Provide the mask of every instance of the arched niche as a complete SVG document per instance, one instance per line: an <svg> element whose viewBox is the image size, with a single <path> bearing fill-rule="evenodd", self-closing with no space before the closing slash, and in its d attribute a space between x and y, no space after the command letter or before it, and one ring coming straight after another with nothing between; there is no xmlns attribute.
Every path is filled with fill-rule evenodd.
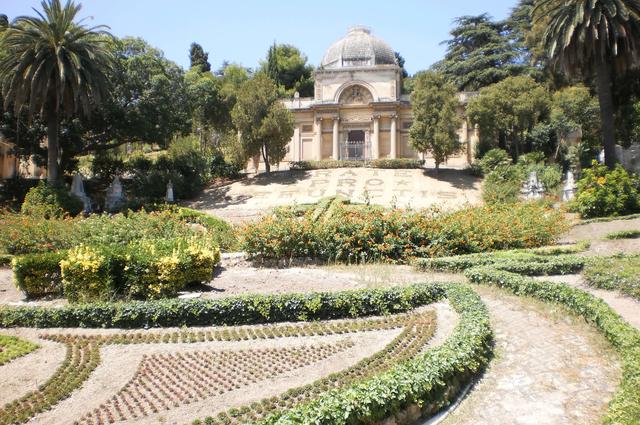
<svg viewBox="0 0 640 425"><path fill-rule="evenodd" d="M353 84L343 89L340 94L338 100L338 104L346 104L365 105L373 102L373 96L370 90L364 86L360 84Z"/></svg>

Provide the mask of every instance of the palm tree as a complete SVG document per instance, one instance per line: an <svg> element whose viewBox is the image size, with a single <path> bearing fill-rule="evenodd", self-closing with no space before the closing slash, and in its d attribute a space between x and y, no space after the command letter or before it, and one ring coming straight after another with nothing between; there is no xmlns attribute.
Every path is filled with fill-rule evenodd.
<svg viewBox="0 0 640 425"><path fill-rule="evenodd" d="M47 182L53 186L58 180L59 132L60 122L63 118L89 114L92 107L99 103L106 91L107 83L106 73L111 66L112 58L106 46L108 33L103 30L106 26L86 27L79 21L74 21L82 6L69 0L62 6L60 0L42 0L43 13L35 10L37 17L22 16L15 19L6 29L0 42L0 51L5 52L0 59L0 79L5 110L12 104L16 112L26 109L30 118L39 113L46 121L48 145Z"/></svg>
<svg viewBox="0 0 640 425"><path fill-rule="evenodd" d="M623 73L638 63L640 42L640 0L538 0L533 12L533 21L539 23L545 23L547 28L544 34L543 43L551 63L571 76L595 74L600 107L603 140L606 164L612 168L616 165L615 148L614 108L611 84L613 72Z"/></svg>

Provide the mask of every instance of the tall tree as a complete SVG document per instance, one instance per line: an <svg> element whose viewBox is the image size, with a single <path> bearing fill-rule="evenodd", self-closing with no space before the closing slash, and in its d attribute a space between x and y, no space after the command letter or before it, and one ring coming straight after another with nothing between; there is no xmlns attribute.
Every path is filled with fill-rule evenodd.
<svg viewBox="0 0 640 425"><path fill-rule="evenodd" d="M297 91L303 97L308 97L313 95L314 82L312 77L313 69L307 62L307 57L301 53L300 49L288 44L278 44L274 43L269 49L266 60L261 62L261 70L277 83L281 96L291 96Z"/></svg>
<svg viewBox="0 0 640 425"><path fill-rule="evenodd" d="M447 47L447 51L443 60L434 65L434 70L441 72L461 90L468 91L473 91L500 81L510 76L532 73L532 68L523 60L521 44L514 40L509 26L504 22L495 22L487 13L477 16L463 16L455 19L455 27L451 32L452 39L443 42Z"/></svg>
<svg viewBox="0 0 640 425"><path fill-rule="evenodd" d="M3 14L0 14L0 32L4 30L8 27L9 23L7 15Z"/></svg>
<svg viewBox="0 0 640 425"><path fill-rule="evenodd" d="M456 87L441 74L433 72L418 73L414 78L414 89L411 97L412 109L414 120L409 132L411 145L418 151L424 153L430 152L434 156L436 172L439 168L440 164L444 162L452 155L460 151L461 146L457 132L463 121L458 113L459 103Z"/></svg>
<svg viewBox="0 0 640 425"><path fill-rule="evenodd" d="M205 52L201 45L195 42L193 42L190 47L190 68L199 68L203 72L209 72L211 69L211 65L208 61L208 52Z"/></svg>
<svg viewBox="0 0 640 425"><path fill-rule="evenodd" d="M104 26L88 28L75 20L82 7L69 0L63 7L59 0L46 0L41 3L43 12L36 11L37 17L17 17L6 29L1 40L0 50L5 50L7 54L0 59L0 70L5 108L12 104L16 113L26 107L30 116L41 114L47 122L48 153L47 170L49 184L56 184L58 177L59 143L59 126L62 118L88 114L95 105L100 103L107 89L107 74L112 64L112 57L106 45Z"/></svg>
<svg viewBox="0 0 640 425"><path fill-rule="evenodd" d="M539 0L533 12L535 22L546 21L547 25L543 40L547 55L552 64L570 76L595 74L599 101L606 166L613 168L617 162L615 150L615 129L614 106L612 91L612 72L624 73L637 63L640 56L640 0Z"/></svg>
<svg viewBox="0 0 640 425"><path fill-rule="evenodd" d="M283 159L286 153L286 147L293 134L294 128L294 119L292 115L278 99L278 89L276 83L263 73L258 73L254 78L244 83L239 90L236 103L232 113L233 122L240 134L240 141L247 158L260 154L265 164L266 174L270 173L270 164L278 163Z"/></svg>
<svg viewBox="0 0 640 425"><path fill-rule="evenodd" d="M547 89L528 76L519 76L517 77L510 77L500 82L482 89L477 97L471 99L467 107L467 114L471 123L479 125L480 133L480 142L479 151L480 155L495 147L500 147L509 151L516 160L520 154L524 153L522 144L525 140L528 133L540 122L548 117L550 105L550 95Z"/></svg>

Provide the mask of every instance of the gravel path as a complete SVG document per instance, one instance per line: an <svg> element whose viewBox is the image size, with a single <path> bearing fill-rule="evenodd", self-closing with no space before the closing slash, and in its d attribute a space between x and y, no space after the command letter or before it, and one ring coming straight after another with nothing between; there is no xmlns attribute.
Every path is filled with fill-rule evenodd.
<svg viewBox="0 0 640 425"><path fill-rule="evenodd" d="M492 288L478 287L478 291L490 310L496 339L496 357L481 380L443 423L448 424L516 424L527 425L592 424L599 423L617 386L620 374L618 361L602 336L586 324L567 318L566 313L552 306L517 297Z"/></svg>
<svg viewBox="0 0 640 425"><path fill-rule="evenodd" d="M607 222L586 224L575 226L560 238L559 243L574 243L580 241L587 240L591 242L590 249L583 255L588 255L609 256L620 253L635 253L640 252L640 239L629 239L609 240L605 237L611 233L626 230L640 230L640 219L634 219L630 220L619 220Z"/></svg>
<svg viewBox="0 0 640 425"><path fill-rule="evenodd" d="M581 275L566 275L564 276L553 276L537 277L536 279L563 283L586 291L597 297L602 299L630 324L640 329L640 302L617 291L599 289L588 286Z"/></svg>

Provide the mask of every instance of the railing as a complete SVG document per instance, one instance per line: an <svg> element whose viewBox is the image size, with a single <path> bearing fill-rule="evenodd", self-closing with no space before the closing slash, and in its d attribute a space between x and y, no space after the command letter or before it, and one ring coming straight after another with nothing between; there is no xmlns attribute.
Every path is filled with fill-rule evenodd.
<svg viewBox="0 0 640 425"><path fill-rule="evenodd" d="M339 155L339 159L342 160L371 161L371 141L344 141L340 143Z"/></svg>

